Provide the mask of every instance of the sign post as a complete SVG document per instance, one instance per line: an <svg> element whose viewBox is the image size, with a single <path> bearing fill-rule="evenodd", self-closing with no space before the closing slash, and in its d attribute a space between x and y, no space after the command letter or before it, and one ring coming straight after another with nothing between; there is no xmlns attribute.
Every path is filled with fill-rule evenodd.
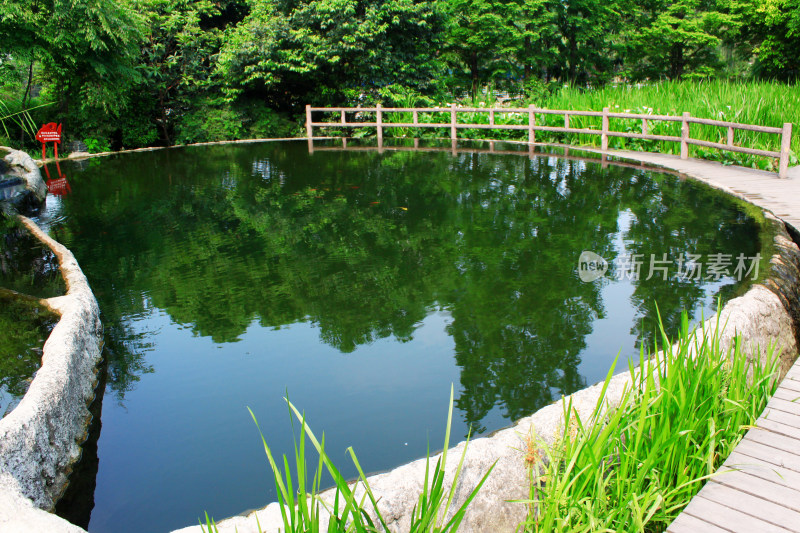
<svg viewBox="0 0 800 533"><path fill-rule="evenodd" d="M37 133L35 138L42 143L42 160L48 180L46 184L49 192L54 195L63 196L71 192L71 188L69 183L61 171L58 159L58 145L61 141L61 135L62 125L51 122L42 126ZM46 158L46 143L53 142L54 152L59 179L51 179L49 168L44 162Z"/></svg>
<svg viewBox="0 0 800 533"><path fill-rule="evenodd" d="M46 142L53 142L54 148L55 159L58 160L58 151L57 147L61 140L61 133L62 125L52 122L44 125L40 128L35 137L38 141L42 142L42 161L46 160Z"/></svg>

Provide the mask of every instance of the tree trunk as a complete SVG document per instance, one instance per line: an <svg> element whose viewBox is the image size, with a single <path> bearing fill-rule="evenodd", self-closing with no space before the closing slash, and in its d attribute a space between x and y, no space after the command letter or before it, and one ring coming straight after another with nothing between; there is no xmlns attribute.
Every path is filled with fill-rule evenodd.
<svg viewBox="0 0 800 533"><path fill-rule="evenodd" d="M25 109L30 92L32 81L32 77L34 62L32 58L29 66L29 70L28 74L27 83L23 95L21 108Z"/></svg>
<svg viewBox="0 0 800 533"><path fill-rule="evenodd" d="M479 77L478 74L478 57L476 52L473 52L471 56L471 68L472 88L471 90L473 99L477 98Z"/></svg>
<svg viewBox="0 0 800 533"><path fill-rule="evenodd" d="M530 78L532 70L531 63L531 40L529 35L526 35L524 39L524 57L523 88L524 93L524 84L528 82ZM530 31L530 25L526 25L526 29Z"/></svg>
<svg viewBox="0 0 800 533"><path fill-rule="evenodd" d="M168 120L167 115L165 101L165 96L162 92L159 96L159 106L161 113L161 117L160 124L162 131L163 139L167 147L172 145L172 144L167 125Z"/></svg>
<svg viewBox="0 0 800 533"><path fill-rule="evenodd" d="M20 110L23 111L26 109L29 93L30 95L30 89L32 82L32 77L34 62L32 58L29 65L29 69L27 83L22 97ZM20 146L22 146L24 142L25 128L23 121L20 127ZM24 122L24 117L21 118Z"/></svg>
<svg viewBox="0 0 800 533"><path fill-rule="evenodd" d="M670 75L670 79L677 80L681 78L683 74L685 63L683 45L680 43L674 43L670 51L670 64L669 69Z"/></svg>

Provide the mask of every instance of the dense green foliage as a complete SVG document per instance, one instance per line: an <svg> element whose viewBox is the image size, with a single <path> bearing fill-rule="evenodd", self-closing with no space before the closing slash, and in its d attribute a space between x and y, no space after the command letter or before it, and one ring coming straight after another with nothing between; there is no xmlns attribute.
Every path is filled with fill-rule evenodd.
<svg viewBox="0 0 800 533"><path fill-rule="evenodd" d="M30 136L7 116L45 103L51 106L33 110L35 122L63 121L69 140L93 139L116 148L252 137L274 137L301 134L302 104L412 104L424 96L443 102L489 87L535 100L567 84L581 89L596 88L612 80L623 82L758 77L794 82L799 74L796 58L800 52L800 0L609 0L117 0L1 0L0 5L0 144L30 142Z"/></svg>
<svg viewBox="0 0 800 533"><path fill-rule="evenodd" d="M542 471L533 476L530 505L536 504L536 513L529 516L525 531L632 531L655 532L664 531L708 479L725 460L760 414L777 387L777 358L770 355L764 363L755 355L744 354L737 339L729 351L722 350L719 332L724 325L717 323L716 333L695 336L684 317L682 333L674 347L662 331L662 351L649 360L642 353L640 368L630 371L635 378L633 387L625 391L619 404L609 405L604 395L614 369L609 374L591 420L581 420L566 401L564 432L552 448L546 465L542 466L535 451L535 436L531 440L530 466Z"/></svg>

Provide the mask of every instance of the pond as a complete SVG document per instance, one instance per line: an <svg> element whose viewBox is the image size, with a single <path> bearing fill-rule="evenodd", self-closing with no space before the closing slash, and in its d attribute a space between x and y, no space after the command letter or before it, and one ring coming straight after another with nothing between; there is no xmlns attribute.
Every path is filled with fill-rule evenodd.
<svg viewBox="0 0 800 533"><path fill-rule="evenodd" d="M75 253L99 301L106 334L105 392L90 442L59 512L92 531L164 531L193 524L205 511L219 519L274 501L275 495L263 447L247 408L251 407L276 454L291 451L291 426L284 395L305 411L312 429L325 432L329 453L347 475L355 475L343 450L352 445L366 471L387 470L442 446L450 384L455 386L454 436L484 435L604 377L619 352L621 371L642 342L652 342L658 308L669 331L676 331L683 308L695 319L713 313L717 301L738 295L765 264L757 255L768 238L758 211L695 182L664 173L549 154L530 157L526 147L496 144L509 154L485 153L488 144L462 144L456 154L429 142L422 151L317 143L312 154L305 142L274 142L184 148L120 155L62 167L71 185L71 194L52 198L37 222Z"/></svg>

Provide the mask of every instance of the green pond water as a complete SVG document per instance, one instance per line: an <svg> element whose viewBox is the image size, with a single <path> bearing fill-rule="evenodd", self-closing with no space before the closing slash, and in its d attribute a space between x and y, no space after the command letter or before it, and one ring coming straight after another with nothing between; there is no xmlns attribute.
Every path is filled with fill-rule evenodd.
<svg viewBox="0 0 800 533"><path fill-rule="evenodd" d="M26 392L31 380L41 365L42 348L47 337L58 320L57 316L36 303L8 293L0 288L0 419L9 412Z"/></svg>
<svg viewBox="0 0 800 533"><path fill-rule="evenodd" d="M65 294L65 287L55 255L30 234L25 228L13 219L0 216L0 418L8 413L25 393L31 380L41 365L42 348L47 337L57 321L57 316L39 304L37 299Z"/></svg>
<svg viewBox="0 0 800 533"><path fill-rule="evenodd" d="M70 490L57 511L93 531L164 531L193 524L205 511L219 519L274 501L275 495L260 438L246 407L253 411L277 454L291 451L291 425L283 398L287 391L317 432L325 431L328 451L347 475L355 475L343 450L352 444L367 472L389 469L442 446L450 383L456 387L454 435L485 434L604 377L618 352L624 360L638 353L639 339L653 339L657 303L668 330L676 330L683 308L695 318L713 313L718 296L727 299L744 290L736 258L754 257L769 238L750 209L697 183L666 174L550 155L529 157L524 147L496 144L509 155L481 153L489 144L461 145L458 154L429 143L430 151L343 149L336 143L317 143L312 154L304 141L183 148L113 156L82 165L62 164L73 191L64 197L48 197L47 209L36 221L75 253L100 303L105 329L104 397L93 406L96 422ZM587 250L607 260L608 270L595 281L582 281L579 257ZM727 275L711 267L711 254L731 256ZM689 264L706 267L696 279L678 274ZM625 267L644 257L639 277ZM661 261L650 271L650 255Z"/></svg>

